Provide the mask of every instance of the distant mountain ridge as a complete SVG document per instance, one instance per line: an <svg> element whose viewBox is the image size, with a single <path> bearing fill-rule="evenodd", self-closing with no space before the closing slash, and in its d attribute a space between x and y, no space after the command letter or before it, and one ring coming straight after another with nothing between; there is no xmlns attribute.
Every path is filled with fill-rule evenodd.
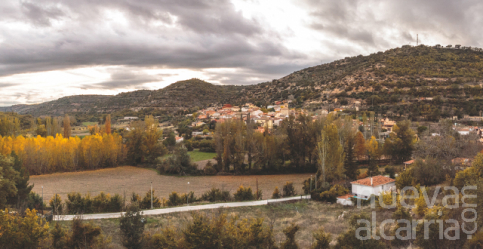
<svg viewBox="0 0 483 249"><path fill-rule="evenodd" d="M293 106L314 109L342 106L351 106L358 105L362 108L371 108L382 113L388 112L427 115L427 110L414 110L414 101L424 97L428 99L438 98L438 107L429 107L429 113L439 108L440 114L454 115L458 112L470 114L483 108L481 87L483 83L483 54L481 49L467 48L455 49L432 47L421 45L416 47L406 46L364 56L349 57L329 63L303 69L276 80L247 86L222 85L214 85L198 79L180 81L158 90L144 90L122 93L114 96L102 95L83 95L71 96L35 105L17 105L0 109L0 111L13 111L21 114L44 115L57 115L81 113L109 113L126 109L137 110L144 108L164 109L170 111L186 110L195 107L218 106L227 103L236 105L249 102L267 105L279 100L293 99ZM468 108L463 102L473 100L473 107ZM418 105L416 109L423 109Z"/></svg>

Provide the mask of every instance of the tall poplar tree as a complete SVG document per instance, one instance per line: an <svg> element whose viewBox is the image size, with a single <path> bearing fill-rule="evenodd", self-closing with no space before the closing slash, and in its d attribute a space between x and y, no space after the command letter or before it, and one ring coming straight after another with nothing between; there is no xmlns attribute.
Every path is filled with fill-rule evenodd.
<svg viewBox="0 0 483 249"><path fill-rule="evenodd" d="M109 113L106 117L105 126L105 130L106 134L111 134L111 116Z"/></svg>
<svg viewBox="0 0 483 249"><path fill-rule="evenodd" d="M64 134L64 138L70 138L71 134L71 130L70 119L68 115L66 114L63 121Z"/></svg>

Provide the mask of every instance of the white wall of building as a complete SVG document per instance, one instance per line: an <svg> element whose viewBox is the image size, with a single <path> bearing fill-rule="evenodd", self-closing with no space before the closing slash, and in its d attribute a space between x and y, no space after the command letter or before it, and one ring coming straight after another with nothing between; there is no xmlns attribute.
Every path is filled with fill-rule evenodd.
<svg viewBox="0 0 483 249"><path fill-rule="evenodd" d="M368 197L372 195L379 195L381 192L386 191L390 191L391 189L395 189L395 182L391 182L383 185L374 186L369 186L356 184L352 184L352 193L358 196L364 196Z"/></svg>

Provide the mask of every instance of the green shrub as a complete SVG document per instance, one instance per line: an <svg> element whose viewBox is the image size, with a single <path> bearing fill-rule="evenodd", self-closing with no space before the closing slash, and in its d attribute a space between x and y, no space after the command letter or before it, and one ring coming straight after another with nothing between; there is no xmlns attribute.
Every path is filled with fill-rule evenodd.
<svg viewBox="0 0 483 249"><path fill-rule="evenodd" d="M285 228L283 231L286 237L286 240L282 243L280 248L283 249L298 249L298 245L296 244L295 237L296 232L299 230L299 226L294 224L289 225L291 226Z"/></svg>
<svg viewBox="0 0 483 249"><path fill-rule="evenodd" d="M331 236L331 234L326 232L325 232L323 227L322 226L319 230L313 233L313 237L315 241L316 242L312 245L312 249L326 249L330 248Z"/></svg>
<svg viewBox="0 0 483 249"><path fill-rule="evenodd" d="M111 197L109 204L108 212L119 212L122 210L123 206L123 199L119 194L115 194L115 195Z"/></svg>
<svg viewBox="0 0 483 249"><path fill-rule="evenodd" d="M72 222L72 231L71 236L69 240L69 248L93 248L98 243L97 238L101 233L101 228L88 223L84 224L82 220L78 218L74 218Z"/></svg>
<svg viewBox="0 0 483 249"><path fill-rule="evenodd" d="M63 208L62 204L62 200L60 196L61 195L55 194L51 199L49 202L50 208L51 206L53 210L53 214L62 214Z"/></svg>
<svg viewBox="0 0 483 249"><path fill-rule="evenodd" d="M218 172L216 168L215 168L211 162L212 161L208 161L206 164L205 168L203 170L205 175L216 175Z"/></svg>
<svg viewBox="0 0 483 249"><path fill-rule="evenodd" d="M189 193L181 195L181 198L183 202L183 204L186 203L193 203L198 201L194 195L194 193L195 192L191 191Z"/></svg>
<svg viewBox="0 0 483 249"><path fill-rule="evenodd" d="M216 152L216 148L214 140L201 140L199 146L201 152Z"/></svg>
<svg viewBox="0 0 483 249"><path fill-rule="evenodd" d="M255 198L252 191L251 187L246 187L246 189L243 185L241 186L240 186L234 195L235 200L238 201L254 200Z"/></svg>
<svg viewBox="0 0 483 249"><path fill-rule="evenodd" d="M286 182L286 183L283 187L283 196L286 197L295 196L296 194L295 187L294 189L293 182Z"/></svg>
<svg viewBox="0 0 483 249"><path fill-rule="evenodd" d="M277 186L274 191L272 195L272 199L276 199L280 198L280 194L278 186Z"/></svg>
<svg viewBox="0 0 483 249"><path fill-rule="evenodd" d="M140 201L139 206L142 209L150 209L151 207L151 191L149 190L146 194L144 198ZM155 193L154 189L153 192L153 208L157 208L161 207L161 202L159 198L154 195Z"/></svg>
<svg viewBox="0 0 483 249"><path fill-rule="evenodd" d="M310 194L310 190L314 191L315 189L315 180L310 178L305 180L304 179L302 190L303 188L304 194Z"/></svg>
<svg viewBox="0 0 483 249"><path fill-rule="evenodd" d="M145 225L142 219L142 215L139 209L136 205L132 205L127 208L126 213L121 216L120 221L120 228L121 232L122 244L127 248L137 249L138 248L143 248L143 234Z"/></svg>
<svg viewBox="0 0 483 249"><path fill-rule="evenodd" d="M107 211L109 206L110 200L110 196L108 193L107 196L104 192L100 192L100 194L94 197L92 201L92 208L95 213L99 213Z"/></svg>
<svg viewBox="0 0 483 249"><path fill-rule="evenodd" d="M191 140L185 140L184 143L185 146L188 151L193 151L193 147L192 142Z"/></svg>
<svg viewBox="0 0 483 249"><path fill-rule="evenodd" d="M210 202L225 201L229 201L232 199L230 195L229 191L221 191L220 189L216 188L212 188L212 189L202 195L201 200Z"/></svg>
<svg viewBox="0 0 483 249"><path fill-rule="evenodd" d="M85 195L85 197L82 197L80 193L76 193L72 192L73 193L68 193L68 200L67 198L66 203L67 209L69 214L80 214L91 213L93 212L92 205L92 200L89 194Z"/></svg>
<svg viewBox="0 0 483 249"><path fill-rule="evenodd" d="M42 197L39 195L33 192L30 192L27 197L27 201L26 202L27 208L31 209L30 210L34 209L38 210L42 210L43 207L45 210L45 205L42 200Z"/></svg>
<svg viewBox="0 0 483 249"><path fill-rule="evenodd" d="M177 206L181 205L185 203L181 197L177 192L172 192L169 196L168 200L166 204L168 205L166 206Z"/></svg>

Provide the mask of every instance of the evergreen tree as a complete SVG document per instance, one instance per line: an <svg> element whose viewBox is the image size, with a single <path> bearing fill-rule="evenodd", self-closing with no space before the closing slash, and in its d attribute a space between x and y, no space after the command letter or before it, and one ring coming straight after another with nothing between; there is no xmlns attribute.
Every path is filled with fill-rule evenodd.
<svg viewBox="0 0 483 249"><path fill-rule="evenodd" d="M393 160L397 163L401 163L411 158L414 148L415 137L414 136L414 131L410 129L410 121L406 120L406 121L399 122L393 127L393 131L385 141L384 146L384 150L385 154L391 156Z"/></svg>
<svg viewBox="0 0 483 249"><path fill-rule="evenodd" d="M354 149L355 141L355 137L351 134L347 136L344 150L345 156L344 164L345 174L349 180L355 180L359 174L359 171L358 166L355 162L354 158L355 156Z"/></svg>
<svg viewBox="0 0 483 249"><path fill-rule="evenodd" d="M33 185L29 185L29 174L22 165L22 161L21 160L13 150L10 157L13 159L13 164L12 166L15 171L18 172L18 177L15 184L17 191L16 195L10 197L8 203L12 205L16 205L17 208L21 208L19 207L26 201L28 196L30 192L34 186Z"/></svg>
<svg viewBox="0 0 483 249"><path fill-rule="evenodd" d="M120 227L123 247L124 246L129 249L135 249L142 248L144 227L145 225L143 221L142 215L139 209L136 205L130 205L124 215L120 219Z"/></svg>
<svg viewBox="0 0 483 249"><path fill-rule="evenodd" d="M7 158L1 155L0 156L0 180L1 178L0 185L0 209L6 208L5 207L8 202L8 198L17 196L18 191L16 187L18 180L19 176L19 172L18 172L12 167L13 165L11 158Z"/></svg>

